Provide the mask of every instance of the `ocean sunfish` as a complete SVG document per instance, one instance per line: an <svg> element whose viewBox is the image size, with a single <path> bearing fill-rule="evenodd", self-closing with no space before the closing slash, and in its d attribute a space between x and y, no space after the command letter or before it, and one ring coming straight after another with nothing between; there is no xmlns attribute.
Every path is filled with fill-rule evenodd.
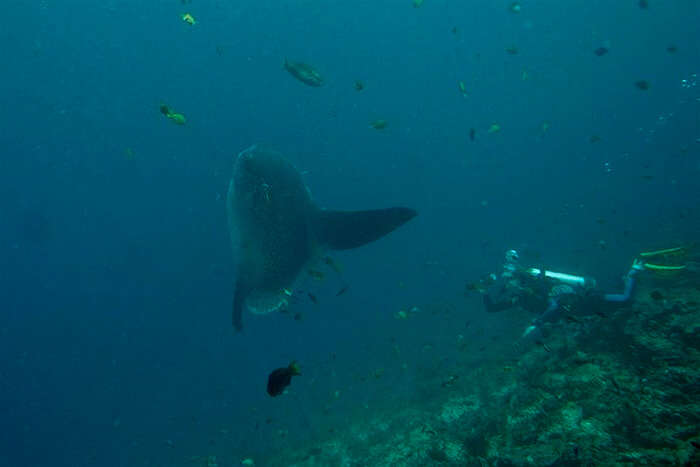
<svg viewBox="0 0 700 467"><path fill-rule="evenodd" d="M301 271L317 262L326 250L342 250L355 248L383 237L416 216L416 210L404 207L359 211L337 211L322 209L315 204L297 169L278 152L253 145L239 154L236 159L227 195L227 214L236 267L236 275L232 321L236 330L242 330L242 315L245 307L254 313L263 314L275 311L285 311Z"/></svg>

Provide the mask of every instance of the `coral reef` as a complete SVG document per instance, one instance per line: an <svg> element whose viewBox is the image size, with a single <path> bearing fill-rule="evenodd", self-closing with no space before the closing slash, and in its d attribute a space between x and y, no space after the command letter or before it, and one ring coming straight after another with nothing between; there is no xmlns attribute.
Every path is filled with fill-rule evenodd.
<svg viewBox="0 0 700 467"><path fill-rule="evenodd" d="M335 432L329 439L319 440L312 446L278 453L264 465L305 466L517 466L700 465L700 308L700 292L694 284L659 289L654 282L640 284L635 302L606 314L592 313L573 322L553 324L547 331L547 346L534 346L520 353L515 361L506 359L476 368L465 368L457 384L441 385L436 377L432 401L385 413L372 413L375 418L349 422L347 429Z"/></svg>

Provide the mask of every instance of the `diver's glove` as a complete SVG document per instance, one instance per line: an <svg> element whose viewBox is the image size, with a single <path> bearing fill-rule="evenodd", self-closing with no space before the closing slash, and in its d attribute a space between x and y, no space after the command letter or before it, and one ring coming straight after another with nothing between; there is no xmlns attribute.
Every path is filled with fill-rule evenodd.
<svg viewBox="0 0 700 467"><path fill-rule="evenodd" d="M634 259L633 263L629 272L628 275L633 275L640 271L644 270L644 264L642 260L638 259Z"/></svg>

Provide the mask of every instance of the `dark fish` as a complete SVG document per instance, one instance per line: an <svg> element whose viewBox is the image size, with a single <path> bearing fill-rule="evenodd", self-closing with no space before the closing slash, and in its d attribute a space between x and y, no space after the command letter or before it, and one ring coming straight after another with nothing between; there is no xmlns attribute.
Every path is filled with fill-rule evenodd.
<svg viewBox="0 0 700 467"><path fill-rule="evenodd" d="M652 175L642 175L642 178L647 181L650 181L654 179L654 176Z"/></svg>
<svg viewBox="0 0 700 467"><path fill-rule="evenodd" d="M653 300L658 301L662 300L664 298L662 293L657 290L655 290L650 293L650 296Z"/></svg>
<svg viewBox="0 0 700 467"><path fill-rule="evenodd" d="M318 301L316 296L310 292L307 292L307 295L311 301L315 304L318 304Z"/></svg>
<svg viewBox="0 0 700 467"><path fill-rule="evenodd" d="M171 112L168 106L163 104L161 105L160 105L159 109L162 114L168 116Z"/></svg>
<svg viewBox="0 0 700 467"><path fill-rule="evenodd" d="M505 49L506 52L511 55L517 55L519 51L517 47L516 46L512 46Z"/></svg>
<svg viewBox="0 0 700 467"><path fill-rule="evenodd" d="M348 289L348 286L344 286L336 293L336 297L337 296L343 295Z"/></svg>
<svg viewBox="0 0 700 467"><path fill-rule="evenodd" d="M452 34L455 35L457 34L458 30L456 26L454 26L451 30Z"/></svg>
<svg viewBox="0 0 700 467"><path fill-rule="evenodd" d="M296 312L293 317L295 321L302 321L303 319L303 314L300 312Z"/></svg>
<svg viewBox="0 0 700 467"><path fill-rule="evenodd" d="M648 81L644 80L639 80L635 82L635 85L638 89L643 90L645 91L649 89L650 85Z"/></svg>
<svg viewBox="0 0 700 467"><path fill-rule="evenodd" d="M649 3L648 5L648 0L639 0L638 4L639 8L644 9L648 9Z"/></svg>
<svg viewBox="0 0 700 467"><path fill-rule="evenodd" d="M356 80L354 84L354 87L356 91L361 91L363 90L365 86L363 82L359 80Z"/></svg>
<svg viewBox="0 0 700 467"><path fill-rule="evenodd" d="M472 142L475 141L475 137L476 131L474 128L470 128L469 133L469 137Z"/></svg>
<svg viewBox="0 0 700 467"><path fill-rule="evenodd" d="M284 390L291 382L292 375L293 376L301 375L300 368L296 361L292 361L288 367L279 368L270 373L268 378L267 391L270 396L275 397L281 394Z"/></svg>
<svg viewBox="0 0 700 467"><path fill-rule="evenodd" d="M547 352L551 352L551 349L542 341L537 339L536 344L540 346Z"/></svg>
<svg viewBox="0 0 700 467"><path fill-rule="evenodd" d="M673 53L677 52L678 49L676 45L670 44L666 49L668 53Z"/></svg>
<svg viewBox="0 0 700 467"><path fill-rule="evenodd" d="M592 135L589 139L589 142L592 143L596 143L600 141L601 139L600 137L596 135Z"/></svg>
<svg viewBox="0 0 700 467"><path fill-rule="evenodd" d="M581 322L579 319L571 315L566 315L565 320L569 323L573 323L580 324Z"/></svg>
<svg viewBox="0 0 700 467"><path fill-rule="evenodd" d="M609 51L609 49L605 47L600 47L594 50L595 55L600 56L602 56L608 53Z"/></svg>

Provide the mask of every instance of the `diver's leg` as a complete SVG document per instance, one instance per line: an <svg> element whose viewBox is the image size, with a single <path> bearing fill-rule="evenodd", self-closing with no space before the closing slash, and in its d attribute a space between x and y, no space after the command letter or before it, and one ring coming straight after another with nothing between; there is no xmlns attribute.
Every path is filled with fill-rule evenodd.
<svg viewBox="0 0 700 467"><path fill-rule="evenodd" d="M607 294L603 295L604 300L609 302L613 302L622 303L627 302L631 298L634 287L636 282L635 277L637 273L638 269L633 266L627 274L624 279L625 287L624 292L620 294Z"/></svg>

